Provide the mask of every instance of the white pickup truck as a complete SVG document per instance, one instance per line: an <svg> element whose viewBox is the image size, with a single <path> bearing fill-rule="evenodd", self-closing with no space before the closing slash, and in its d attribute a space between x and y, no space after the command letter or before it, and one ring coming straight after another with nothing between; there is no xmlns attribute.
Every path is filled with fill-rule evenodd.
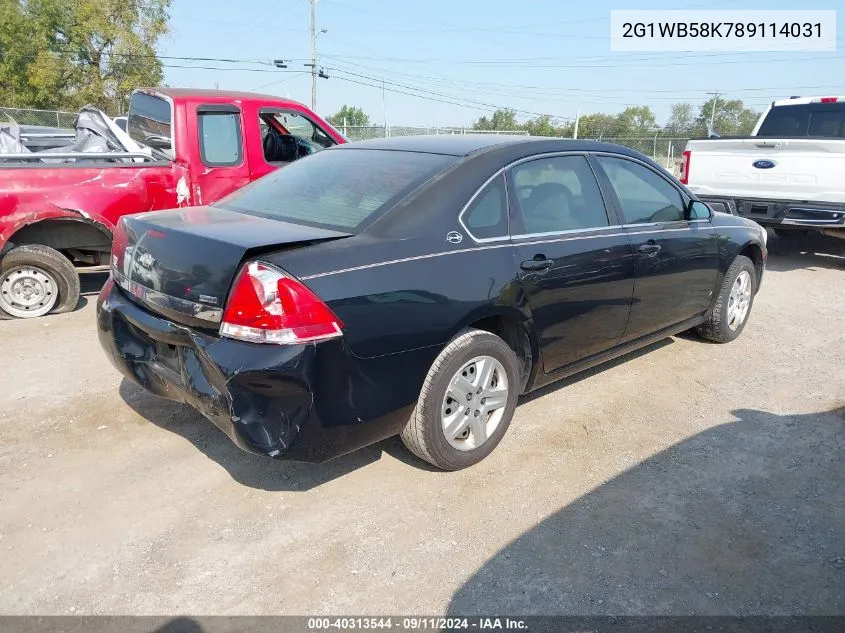
<svg viewBox="0 0 845 633"><path fill-rule="evenodd" d="M845 97L811 97L774 101L757 123L751 137L715 138L688 141L681 164L681 182L715 210L749 218L785 237L805 234L810 230L845 238Z"/></svg>

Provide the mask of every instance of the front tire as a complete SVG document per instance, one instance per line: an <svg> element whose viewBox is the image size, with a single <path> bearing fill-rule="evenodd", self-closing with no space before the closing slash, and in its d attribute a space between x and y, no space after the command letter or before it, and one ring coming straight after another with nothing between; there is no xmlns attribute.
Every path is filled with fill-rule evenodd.
<svg viewBox="0 0 845 633"><path fill-rule="evenodd" d="M46 246L34 244L18 246L7 253L0 263L0 310L16 318L32 318L41 316L51 312L56 313L68 312L76 308L80 294L80 283L79 278L72 264L66 257L56 250Z"/></svg>
<svg viewBox="0 0 845 633"><path fill-rule="evenodd" d="M741 255L736 257L727 272L713 308L707 320L697 328L698 334L704 338L715 342L726 343L734 340L740 335L746 324L752 307L757 285L756 270L752 261L746 257Z"/></svg>
<svg viewBox="0 0 845 633"><path fill-rule="evenodd" d="M405 446L418 457L444 470L454 471L476 464L492 452L504 435L513 417L521 383L519 366L515 353L500 337L482 330L468 329L458 334L444 349L437 358L429 371L413 414L400 435Z"/></svg>

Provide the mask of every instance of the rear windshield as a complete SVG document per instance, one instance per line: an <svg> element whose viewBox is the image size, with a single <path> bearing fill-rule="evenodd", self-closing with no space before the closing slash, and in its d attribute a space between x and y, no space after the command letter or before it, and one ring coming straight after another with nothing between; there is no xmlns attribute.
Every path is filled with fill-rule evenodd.
<svg viewBox="0 0 845 633"><path fill-rule="evenodd" d="M160 148L165 141L171 139L172 123L172 116L169 102L161 98L143 93L134 93L131 98L127 126L128 135L134 140L143 144L149 144L151 139L155 139L159 141L157 145Z"/></svg>
<svg viewBox="0 0 845 633"><path fill-rule="evenodd" d="M756 136L768 137L790 137L801 136L845 138L845 103L835 102L833 103L817 103L776 106L771 109L764 120Z"/></svg>
<svg viewBox="0 0 845 633"><path fill-rule="evenodd" d="M456 160L454 156L396 151L338 149L325 151L303 158L275 171L214 204L223 208L269 218L349 232L355 232L376 219L409 193Z"/></svg>

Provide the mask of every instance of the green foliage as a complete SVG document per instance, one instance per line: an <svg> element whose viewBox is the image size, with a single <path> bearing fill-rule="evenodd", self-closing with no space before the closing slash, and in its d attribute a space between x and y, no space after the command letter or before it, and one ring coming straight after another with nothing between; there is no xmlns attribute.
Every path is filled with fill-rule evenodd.
<svg viewBox="0 0 845 633"><path fill-rule="evenodd" d="M696 134L696 128L697 124L692 105L688 103L676 103L671 106L671 114L664 128L664 132L666 135L678 137L690 136Z"/></svg>
<svg viewBox="0 0 845 633"><path fill-rule="evenodd" d="M641 138L653 138L657 132L663 137L681 138L706 134L713 100L702 105L697 116L692 105L688 103L677 103L672 105L671 114L665 126L660 127L652 110L647 106L628 106L619 114L596 113L581 115L577 135L585 139ZM574 130L574 122L558 123L549 115L542 115L523 123L517 122L515 110L499 109L494 112L491 118L481 116L472 127L477 130L499 130L526 131L533 135L563 137L572 137ZM715 129L722 135L748 135L758 119L758 114L746 108L740 100L720 100L717 104Z"/></svg>
<svg viewBox="0 0 845 633"><path fill-rule="evenodd" d="M746 108L741 100L726 100L721 98L716 101L715 120L714 129L720 136L749 135L759 117L758 113ZM697 131L701 134L705 134L708 128L715 99L711 98L701 105L697 119Z"/></svg>
<svg viewBox="0 0 845 633"><path fill-rule="evenodd" d="M355 127L364 127L370 125L370 118L361 108L347 105L343 105L337 113L328 117L327 121L336 127L345 125Z"/></svg>
<svg viewBox="0 0 845 633"><path fill-rule="evenodd" d="M572 136L572 123L566 123L557 126L554 119L549 115L541 115L524 123L519 123L516 118L516 111L507 109L499 109L494 112L491 118L481 117L473 124L473 129L483 131L489 130L518 132L525 131L532 135L557 137L564 136Z"/></svg>
<svg viewBox="0 0 845 633"><path fill-rule="evenodd" d="M513 131L519 129L519 125L516 120L516 111L508 109L497 109L493 114L490 120L486 117L482 117L473 125L473 129L480 130L492 130Z"/></svg>
<svg viewBox="0 0 845 633"><path fill-rule="evenodd" d="M156 56L155 45L167 31L169 0L5 0L0 0L0 105L74 110L90 102L113 115L125 112L130 92L137 87L159 85L163 76L161 63Z"/></svg>

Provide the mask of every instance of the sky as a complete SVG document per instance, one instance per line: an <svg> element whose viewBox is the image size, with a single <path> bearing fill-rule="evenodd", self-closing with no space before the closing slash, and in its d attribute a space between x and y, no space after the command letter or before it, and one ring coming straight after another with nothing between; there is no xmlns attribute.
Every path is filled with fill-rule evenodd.
<svg viewBox="0 0 845 633"><path fill-rule="evenodd" d="M845 94L845 33L839 33L836 52L695 53L687 52L613 53L609 44L611 9L835 9L845 7L841 0L741 0L737 1L675 0L428 0L424 2L373 0L317 0L317 30L327 29L317 37L317 60L329 78L318 79L317 112L329 116L345 104L363 108L374 124L421 126L465 126L503 106L515 110L522 121L544 113L561 120L592 112L618 113L628 105L650 105L660 124L664 123L674 102L690 102L697 109L713 90L761 111L774 99L798 95ZM311 105L310 54L310 3L304 0L172 0L169 34L158 44L165 66L165 81L169 86L251 90L287 97ZM232 62L173 59L181 56L237 60ZM272 66L275 59L290 60L285 71Z"/></svg>

